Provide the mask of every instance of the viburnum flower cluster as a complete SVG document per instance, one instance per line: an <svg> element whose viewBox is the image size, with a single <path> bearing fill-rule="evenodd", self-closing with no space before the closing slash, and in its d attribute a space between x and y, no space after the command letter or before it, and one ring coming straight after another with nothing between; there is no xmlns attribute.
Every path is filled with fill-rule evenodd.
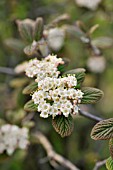
<svg viewBox="0 0 113 170"><path fill-rule="evenodd" d="M16 148L25 149L26 149L27 146L29 142L28 139L28 129L24 127L25 128L19 128L19 127L15 125L5 124L6 125L2 125L0 128L0 153L3 153L5 150L9 156L10 155L14 152Z"/></svg>
<svg viewBox="0 0 113 170"><path fill-rule="evenodd" d="M50 77L55 78L53 77L58 77L58 76L60 73L57 68L59 66L57 65L64 64L64 61L60 58L55 57L57 56L52 56L50 55L48 56L42 60L41 61L35 58L35 59L30 60L25 71L27 76L33 78L31 77L36 77L36 82L37 82L45 78L46 77Z"/></svg>
<svg viewBox="0 0 113 170"><path fill-rule="evenodd" d="M61 58L57 58L56 56L49 55L44 59L40 61L36 59L32 60L28 63L28 67L26 69L26 75L29 77L36 77L35 81L37 82L37 91L33 92L32 97L32 99L37 106L37 111L40 112L40 116L44 118L48 118L50 116L54 117L58 115L63 115L68 118L69 114L77 114L79 109L78 105L80 103L84 93L80 90L76 88L77 84L77 80L75 75L67 75L63 77L59 76L60 72L58 70L58 65L60 64L64 64L63 60Z"/></svg>

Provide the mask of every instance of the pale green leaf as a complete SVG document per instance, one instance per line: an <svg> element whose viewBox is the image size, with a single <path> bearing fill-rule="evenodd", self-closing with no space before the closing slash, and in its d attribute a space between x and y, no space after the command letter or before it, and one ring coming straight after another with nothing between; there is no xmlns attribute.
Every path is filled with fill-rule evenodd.
<svg viewBox="0 0 113 170"><path fill-rule="evenodd" d="M85 87L83 88L82 89L83 94L84 93L83 97L81 101L82 104L91 104L95 103L100 100L103 96L103 92L101 90L94 88L89 87Z"/></svg>
<svg viewBox="0 0 113 170"><path fill-rule="evenodd" d="M23 89L23 94L30 94L34 91L36 91L38 87L38 83L34 82L32 83Z"/></svg>
<svg viewBox="0 0 113 170"><path fill-rule="evenodd" d="M113 139L112 137L109 141L109 148L110 154L113 160Z"/></svg>
<svg viewBox="0 0 113 170"><path fill-rule="evenodd" d="M32 112L33 111L37 111L37 107L39 107L35 104L34 104L33 100L31 100L27 102L24 106L24 110L27 111Z"/></svg>
<svg viewBox="0 0 113 170"><path fill-rule="evenodd" d="M109 157L106 162L106 166L107 170L113 170L113 161L111 157Z"/></svg>
<svg viewBox="0 0 113 170"><path fill-rule="evenodd" d="M106 49L104 48L109 48L113 46L113 39L109 37L97 37L99 38L95 39L92 41L93 45L94 45L99 48Z"/></svg>

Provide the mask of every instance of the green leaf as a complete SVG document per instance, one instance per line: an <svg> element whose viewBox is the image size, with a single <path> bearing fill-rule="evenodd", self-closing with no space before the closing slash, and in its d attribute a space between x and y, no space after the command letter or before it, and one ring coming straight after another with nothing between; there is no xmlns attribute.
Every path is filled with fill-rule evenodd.
<svg viewBox="0 0 113 170"><path fill-rule="evenodd" d="M96 124L93 128L91 134L91 138L95 140L107 140L113 137L113 118L108 119L104 120L103 120Z"/></svg>
<svg viewBox="0 0 113 170"><path fill-rule="evenodd" d="M33 40L33 31L34 21L30 19L26 19L22 21L18 20L17 22L19 31L22 38L28 42L32 42Z"/></svg>
<svg viewBox="0 0 113 170"><path fill-rule="evenodd" d="M99 48L103 49L112 47L113 45L113 39L110 37L97 37L99 38L95 39L92 41L93 45L94 45Z"/></svg>
<svg viewBox="0 0 113 170"><path fill-rule="evenodd" d="M89 87L85 87L83 88L82 89L83 94L84 93L83 97L81 101L82 104L91 104L95 103L100 100L103 96L103 92L101 90L94 88Z"/></svg>
<svg viewBox="0 0 113 170"><path fill-rule="evenodd" d="M32 43L33 44L29 45L24 48L24 52L27 56L31 56L35 54L36 54L37 48L37 42L36 44Z"/></svg>
<svg viewBox="0 0 113 170"><path fill-rule="evenodd" d="M37 111L37 107L39 107L35 104L34 104L33 100L31 100L27 102L24 106L24 110L27 111L32 112L33 111Z"/></svg>
<svg viewBox="0 0 113 170"><path fill-rule="evenodd" d="M21 40L14 38L8 38L4 40L4 43L7 48L14 52L19 53L19 54L23 52L23 47L24 49L25 45L22 40Z"/></svg>
<svg viewBox="0 0 113 170"><path fill-rule="evenodd" d="M26 77L22 78L24 77L19 78L21 77L17 78L15 78L10 81L10 86L13 88L19 88L25 86L28 82L29 81Z"/></svg>
<svg viewBox="0 0 113 170"><path fill-rule="evenodd" d="M34 82L32 83L23 89L23 94L30 94L34 91L36 91L38 87L38 83Z"/></svg>
<svg viewBox="0 0 113 170"><path fill-rule="evenodd" d="M67 71L62 75L71 74L75 74L76 80L77 78L77 84L80 84L84 81L85 77L85 69L81 68L77 68L79 69L75 69Z"/></svg>
<svg viewBox="0 0 113 170"><path fill-rule="evenodd" d="M112 137L109 141L109 148L110 154L113 160L113 139Z"/></svg>
<svg viewBox="0 0 113 170"><path fill-rule="evenodd" d="M60 116L56 116L53 120L52 118L52 124L54 128L56 131L57 132L62 136L60 137L65 137L70 135L72 133L74 125L72 116L70 115L67 117L66 117L62 115L58 115Z"/></svg>
<svg viewBox="0 0 113 170"><path fill-rule="evenodd" d="M43 19L40 17L39 16L36 20L33 34L34 38L34 40L38 41L39 40L40 40L43 34L43 26L44 28Z"/></svg>
<svg viewBox="0 0 113 170"><path fill-rule="evenodd" d="M53 25L59 25L60 23L60 25L64 23L66 21L67 22L70 18L70 16L66 13L62 15L61 15L54 19L51 23Z"/></svg>
<svg viewBox="0 0 113 170"><path fill-rule="evenodd" d="M113 170L113 161L111 157L109 157L106 162L106 168L109 170Z"/></svg>

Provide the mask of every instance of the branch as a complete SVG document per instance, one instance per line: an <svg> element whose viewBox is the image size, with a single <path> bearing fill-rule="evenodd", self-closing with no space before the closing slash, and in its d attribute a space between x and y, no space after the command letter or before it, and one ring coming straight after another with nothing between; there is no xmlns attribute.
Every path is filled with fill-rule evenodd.
<svg viewBox="0 0 113 170"><path fill-rule="evenodd" d="M11 75L16 75L16 72L15 74L14 69L6 67L0 67L0 73Z"/></svg>
<svg viewBox="0 0 113 170"><path fill-rule="evenodd" d="M106 158L105 160L97 162L93 170L98 170L101 166L105 165L106 161Z"/></svg>
<svg viewBox="0 0 113 170"><path fill-rule="evenodd" d="M35 140L39 140L38 141L43 147L46 151L48 158L48 159L50 162L52 166L56 167L57 162L58 163L65 167L66 168L68 168L70 170L79 170L77 167L68 160L55 152L53 149L52 145L51 144L45 136L40 132L37 132L34 134Z"/></svg>
<svg viewBox="0 0 113 170"><path fill-rule="evenodd" d="M81 110L79 110L79 114L85 117L95 121L98 122L102 120L104 119L97 116L91 114L85 111Z"/></svg>

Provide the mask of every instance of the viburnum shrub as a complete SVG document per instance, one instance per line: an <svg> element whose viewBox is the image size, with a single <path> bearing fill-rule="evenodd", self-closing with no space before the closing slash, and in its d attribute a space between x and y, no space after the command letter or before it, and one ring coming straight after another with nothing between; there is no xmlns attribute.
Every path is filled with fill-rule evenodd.
<svg viewBox="0 0 113 170"><path fill-rule="evenodd" d="M65 72L66 61L62 58L57 57L57 55L50 55L51 49L49 49L47 54L43 56L43 48L40 48L41 44L43 46L45 41L48 44L45 44L49 47L48 41L49 31L51 29L51 25L44 26L42 18L37 18L35 21L28 19L21 21L17 21L20 34L22 38L32 45L25 47L24 51L26 55L27 55L33 58L19 66L15 69L18 73L20 66L22 69L29 78L33 78L33 82L26 87L23 91L24 94L30 94L31 100L26 103L24 109L27 111L33 111L37 113L42 118L47 118L51 116L52 120L52 124L55 130L63 137L70 135L73 129L73 115L79 114L80 104L86 104L95 103L100 100L103 94L101 90L95 88L87 87L82 87L82 83L85 77L85 69L81 68L70 70ZM60 17L52 23L67 19L65 15ZM62 30L65 32L62 25ZM53 45L55 42L53 40Z"/></svg>

